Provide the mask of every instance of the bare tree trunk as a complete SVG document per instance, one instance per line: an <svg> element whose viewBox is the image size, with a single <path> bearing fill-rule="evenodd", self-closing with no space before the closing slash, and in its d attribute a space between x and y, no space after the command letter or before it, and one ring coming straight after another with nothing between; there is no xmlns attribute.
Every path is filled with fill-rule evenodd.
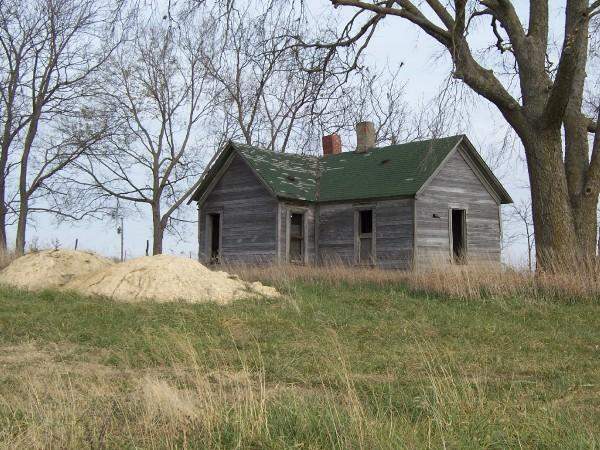
<svg viewBox="0 0 600 450"><path fill-rule="evenodd" d="M15 250L17 255L23 255L25 252L25 245L28 210L28 200L26 197L23 201L23 198L20 205L18 221L16 237L16 243Z"/></svg>
<svg viewBox="0 0 600 450"><path fill-rule="evenodd" d="M527 239L528 257L528 269L529 271L533 271L532 262L532 248L531 235L528 224L526 224L526 235Z"/></svg>
<svg viewBox="0 0 600 450"><path fill-rule="evenodd" d="M41 114L41 103L39 99L43 93L41 90L34 104L34 111L28 129L23 147L23 152L21 156L19 182L19 208L17 228L15 251L17 255L23 255L25 252L25 245L27 221L29 212L29 201L28 180L29 160L34 140L37 134L39 121Z"/></svg>
<svg viewBox="0 0 600 450"><path fill-rule="evenodd" d="M17 221L17 234L15 246L15 251L17 255L25 255L25 236L27 232L27 217L29 213L29 197L27 193L27 170L29 159L29 154L33 140L30 134L25 141L25 146L21 160L21 172L19 178L19 217Z"/></svg>
<svg viewBox="0 0 600 450"><path fill-rule="evenodd" d="M9 150L7 142L8 140L8 132L6 132L3 140L0 158L0 231L0 252L6 252L7 248L7 244L6 221L8 210L6 202L6 169L8 161L8 154Z"/></svg>
<svg viewBox="0 0 600 450"><path fill-rule="evenodd" d="M536 238L536 256L538 264L542 267L551 268L554 263L567 260L579 256L580 243L578 242L567 185L565 169L562 159L562 150L560 129L550 130L534 131L522 139L527 157L532 199L532 210L534 222L534 230Z"/></svg>
<svg viewBox="0 0 600 450"><path fill-rule="evenodd" d="M152 213L153 235L153 245L152 254L155 255L162 254L163 250L164 227L161 218L161 213L159 205L152 205Z"/></svg>
<svg viewBox="0 0 600 450"><path fill-rule="evenodd" d="M595 254L596 239L598 195L587 189L590 148L589 143L587 126L589 119L583 114L582 109L586 75L587 51L582 51L577 61L575 73L573 79L573 86L563 120L565 140L565 167L575 229L582 256L589 257ZM587 50L589 43L588 34L583 32L581 47Z"/></svg>
<svg viewBox="0 0 600 450"><path fill-rule="evenodd" d="M574 222L575 226L575 232L582 256L586 257L592 257L596 254L597 226L597 215L598 197L595 195L587 195L584 193L579 195L572 201Z"/></svg>
<svg viewBox="0 0 600 450"><path fill-rule="evenodd" d="M0 252L6 252L7 250L6 218L7 212L6 207L4 203L5 191L5 182L3 178L0 183Z"/></svg>

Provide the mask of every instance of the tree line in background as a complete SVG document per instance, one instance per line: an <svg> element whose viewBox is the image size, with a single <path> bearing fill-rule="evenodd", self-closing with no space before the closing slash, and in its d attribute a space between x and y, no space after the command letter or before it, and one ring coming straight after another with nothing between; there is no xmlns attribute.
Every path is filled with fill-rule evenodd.
<svg viewBox="0 0 600 450"><path fill-rule="evenodd" d="M331 29L304 21L303 12L287 5L252 1L237 5L227 2L184 4L166 9L159 4L129 4L121 0L0 0L0 83L2 108L0 171L0 250L8 249L7 227L16 225L15 251L21 255L26 250L27 226L39 214L50 214L61 220L97 219L134 212L151 215L154 254L162 253L164 232L176 233L189 219L181 206L191 194L209 157L231 139L277 151L319 151L321 135L334 132L348 136L355 123L367 118L378 124L378 142L395 142L443 132L439 121L424 108L415 126L409 124L409 112L402 98L402 87L394 71L358 68L357 60L341 53L328 55L325 65L321 49L299 46L297 41L323 41L331 37Z"/></svg>
<svg viewBox="0 0 600 450"><path fill-rule="evenodd" d="M490 0L439 2L332 0L333 5L354 11L345 24L306 16L305 1L212 0L151 3L121 0L0 0L0 100L2 120L0 131L0 250L8 249L7 227L16 226L15 250L25 252L28 225L40 214L50 214L61 220L97 219L131 213L148 214L152 219L153 253L162 253L164 233L177 233L190 219L181 206L189 197L210 157L230 139L279 151L318 152L321 135L339 132L347 143L356 121L371 120L377 125L378 143L394 143L456 131L461 109L460 86L464 86L495 104L524 149L532 195L531 218L520 204L513 215L526 224L529 250L535 241L537 261L543 264L562 254L595 255L598 195L600 191L600 130L598 126L598 86L587 75L598 54L599 1L566 0L562 46L553 44L548 0L530 0L528 11L530 20L508 0ZM448 85L432 103L413 111L405 104L398 69L365 68L363 54L379 26L389 17L418 27L447 50L451 67ZM490 19L490 29L481 26L481 19Z"/></svg>

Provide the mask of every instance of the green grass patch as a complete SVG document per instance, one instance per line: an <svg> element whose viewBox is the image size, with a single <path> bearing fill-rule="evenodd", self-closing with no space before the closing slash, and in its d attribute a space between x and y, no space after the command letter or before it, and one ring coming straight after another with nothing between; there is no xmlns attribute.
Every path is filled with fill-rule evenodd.
<svg viewBox="0 0 600 450"><path fill-rule="evenodd" d="M588 448L600 445L600 313L598 304L541 303L523 299L458 301L412 295L400 284L294 283L285 286L289 295L285 299L239 301L229 306L149 303L126 304L49 291L37 294L0 289L0 442L7 447L54 447L293 448L508 448Z"/></svg>

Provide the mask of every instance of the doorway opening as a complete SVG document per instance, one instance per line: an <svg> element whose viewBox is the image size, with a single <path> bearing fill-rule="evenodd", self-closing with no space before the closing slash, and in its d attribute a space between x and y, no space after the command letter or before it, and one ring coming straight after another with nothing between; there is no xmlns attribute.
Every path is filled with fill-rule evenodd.
<svg viewBox="0 0 600 450"><path fill-rule="evenodd" d="M291 213L289 220L289 262L298 264L303 262L304 256L304 215L301 213Z"/></svg>
<svg viewBox="0 0 600 450"><path fill-rule="evenodd" d="M220 250L221 238L221 218L219 213L213 213L208 215L209 219L209 238L210 236L209 245L209 254L211 263L215 264L220 262L220 256L221 248Z"/></svg>
<svg viewBox="0 0 600 450"><path fill-rule="evenodd" d="M359 242L358 255L358 262L361 264L373 264L373 210L368 209L358 211L358 238Z"/></svg>
<svg viewBox="0 0 600 450"><path fill-rule="evenodd" d="M459 264L466 264L466 250L467 246L466 239L466 211L463 209L451 209L451 216L452 238L452 251L453 261Z"/></svg>

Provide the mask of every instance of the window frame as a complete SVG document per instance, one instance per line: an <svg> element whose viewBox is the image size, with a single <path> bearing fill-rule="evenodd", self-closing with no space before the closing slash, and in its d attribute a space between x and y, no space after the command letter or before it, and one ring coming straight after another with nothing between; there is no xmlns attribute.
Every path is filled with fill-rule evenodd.
<svg viewBox="0 0 600 450"><path fill-rule="evenodd" d="M307 230L307 223L306 216L307 208L287 207L286 216L286 263L291 264L306 264L307 258L306 252L307 244L306 240L308 235ZM291 238L292 240L291 231L291 222L293 214L301 215L302 219L301 230L302 234L301 241L301 256L300 260L296 260L294 261L290 260Z"/></svg>
<svg viewBox="0 0 600 450"><path fill-rule="evenodd" d="M468 246L468 206L463 204L450 204L448 210L448 232L449 254L451 263L464 265L467 264L469 251ZM463 219L462 235L463 245L462 254L459 259L455 258L453 240L454 242L453 223L452 213L457 210L462 212L462 221Z"/></svg>
<svg viewBox="0 0 600 450"><path fill-rule="evenodd" d="M223 232L224 212L224 208L212 208L204 210L205 237L204 240L204 245L206 260L207 263L214 264L219 264L222 262L223 250ZM212 231L213 227L212 220L212 215L219 215L219 252L215 262L213 259L212 254Z"/></svg>
<svg viewBox="0 0 600 450"><path fill-rule="evenodd" d="M364 204L360 205L354 205L354 259L356 265L371 266L376 265L377 257L376 246L377 221L376 204ZM365 234L361 233L361 212L366 211L371 210L371 218L372 224L371 233L367 233ZM361 261L361 239L371 239L371 262L365 262Z"/></svg>

